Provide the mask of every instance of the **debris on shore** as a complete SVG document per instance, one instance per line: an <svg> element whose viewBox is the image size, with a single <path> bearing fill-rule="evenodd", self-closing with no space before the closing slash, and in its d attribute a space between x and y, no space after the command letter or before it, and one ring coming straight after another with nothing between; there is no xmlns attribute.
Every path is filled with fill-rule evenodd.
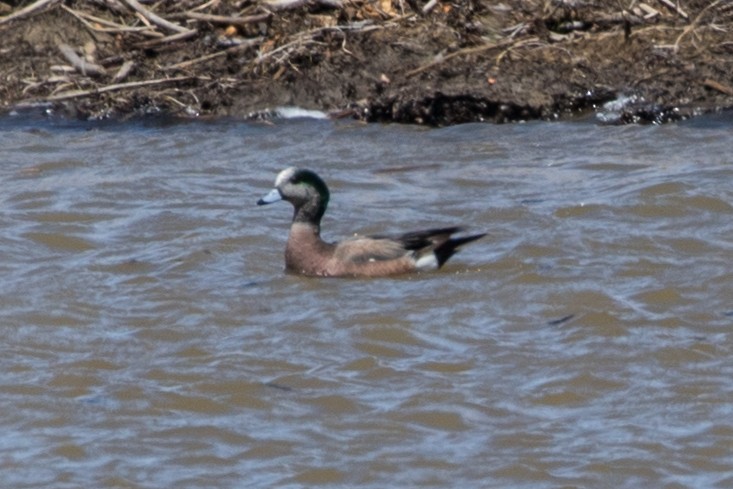
<svg viewBox="0 0 733 489"><path fill-rule="evenodd" d="M656 0L617 2L582 0L159 0L0 1L0 107L4 110L43 106L76 118L121 117L156 112L185 117L210 116L242 117L284 105L327 111L331 116L440 126L475 121L503 122L536 119L552 120L603 109L604 104L621 99L625 101L605 123L661 123L733 107L733 2L726 0Z"/></svg>

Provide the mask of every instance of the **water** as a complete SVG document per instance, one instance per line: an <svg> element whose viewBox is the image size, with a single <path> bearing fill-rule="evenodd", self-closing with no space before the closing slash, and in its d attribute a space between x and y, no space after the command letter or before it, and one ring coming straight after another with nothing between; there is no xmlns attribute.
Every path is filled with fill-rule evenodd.
<svg viewBox="0 0 733 489"><path fill-rule="evenodd" d="M301 119L262 124L229 121L170 124L153 121L95 124L9 116L0 119L0 275L0 486L17 488L386 487L615 487L729 487L733 486L733 122L727 114L675 125L610 127L587 122L460 126L440 129ZM459 224L489 236L468 246L437 273L377 280L309 279L283 273L283 251L291 209L286 203L259 208L254 202L271 188L277 171L294 164L317 170L331 186L332 200L323 225L325 238Z"/></svg>

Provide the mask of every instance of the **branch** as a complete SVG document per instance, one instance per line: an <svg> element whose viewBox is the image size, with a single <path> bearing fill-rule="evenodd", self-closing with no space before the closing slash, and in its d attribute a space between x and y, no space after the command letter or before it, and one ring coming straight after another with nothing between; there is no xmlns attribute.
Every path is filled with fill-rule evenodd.
<svg viewBox="0 0 733 489"><path fill-rule="evenodd" d="M475 47L465 48L454 52L405 73L405 78L410 78L449 60L459 56L474 54L497 48L501 48L506 46L510 46L519 42L517 39L510 38L495 43L491 43ZM537 40L537 38L531 38L524 41Z"/></svg>
<svg viewBox="0 0 733 489"><path fill-rule="evenodd" d="M191 76L181 76L177 77L139 81L108 85L103 87L86 90L73 90L60 93L44 98L32 100L21 101L17 106L21 107L35 103L44 102L50 102L66 100L100 94L108 92L161 84L184 81L196 78Z"/></svg>
<svg viewBox="0 0 733 489"><path fill-rule="evenodd" d="M121 66L117 72L112 79L113 82L118 83L128 76L128 75L135 66L135 62L131 60L126 60Z"/></svg>
<svg viewBox="0 0 733 489"><path fill-rule="evenodd" d="M163 44L187 39L196 35L199 32L195 29L175 34L150 40L137 43L134 46L138 48L146 49L154 47Z"/></svg>
<svg viewBox="0 0 733 489"><path fill-rule="evenodd" d="M230 54L245 50L262 42L264 38L262 37L258 37L256 38L249 39L239 44L231 47L224 50L213 53L194 59L182 62L165 67L164 70L173 70L185 68L190 66L196 64Z"/></svg>
<svg viewBox="0 0 733 489"><path fill-rule="evenodd" d="M169 30L180 33L189 32L190 30L168 21L148 10L135 0L125 0L125 3L152 23Z"/></svg>
<svg viewBox="0 0 733 489"><path fill-rule="evenodd" d="M59 43L57 46L60 52L75 69L84 75L92 75L99 76L107 74L106 70L100 65L86 61L86 60L78 56L72 47L64 43Z"/></svg>
<svg viewBox="0 0 733 489"><path fill-rule="evenodd" d="M679 50L679 45L683 37L689 33L695 30L699 24L704 14L710 9L716 6L722 0L716 0L702 9L692 23L686 27L676 40L673 46L674 53Z"/></svg>
<svg viewBox="0 0 733 489"><path fill-rule="evenodd" d="M89 29L96 32L111 32L115 33L120 32L140 32L145 35L147 30L156 35L162 35L152 26L147 25L143 27L132 27L112 22L102 18L91 15L82 11L75 10L62 4L61 8L68 12L85 25ZM94 25L99 24L100 26Z"/></svg>
<svg viewBox="0 0 733 489"><path fill-rule="evenodd" d="M190 11L183 14L181 14L187 18L215 23L231 25L238 25L242 26L267 20L273 14L269 13L261 14L244 17L225 16L199 13Z"/></svg>
<svg viewBox="0 0 733 489"><path fill-rule="evenodd" d="M670 0L657 0L671 10L676 12L679 15L685 19L688 19L689 15L680 8L680 7Z"/></svg>
<svg viewBox="0 0 733 489"><path fill-rule="evenodd" d="M11 21L29 14L46 6L57 2L59 0L39 0L24 8L6 16L0 18L0 25Z"/></svg>
<svg viewBox="0 0 733 489"><path fill-rule="evenodd" d="M733 87L728 86L711 79L707 79L702 82L704 86L714 89L729 96L733 96Z"/></svg>
<svg viewBox="0 0 733 489"><path fill-rule="evenodd" d="M343 8L343 0L266 0L261 4L272 11L280 11L294 9L313 3L326 7L338 9Z"/></svg>

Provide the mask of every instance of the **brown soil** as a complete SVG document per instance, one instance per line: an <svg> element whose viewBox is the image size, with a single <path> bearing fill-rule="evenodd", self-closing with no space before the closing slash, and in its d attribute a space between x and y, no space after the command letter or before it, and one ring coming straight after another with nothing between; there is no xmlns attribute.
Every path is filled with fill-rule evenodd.
<svg viewBox="0 0 733 489"><path fill-rule="evenodd" d="M335 116L353 116L369 121L391 121L440 125L474 121L504 121L560 118L591 109L624 93L631 98L614 122L663 122L733 106L733 0L616 1L597 0L442 0L426 11L427 0L313 0L175 1L93 0L66 1L0 2L0 108L48 106L82 118L118 117L153 112L193 116L246 116L266 112L266 108L287 105L328 111Z"/></svg>

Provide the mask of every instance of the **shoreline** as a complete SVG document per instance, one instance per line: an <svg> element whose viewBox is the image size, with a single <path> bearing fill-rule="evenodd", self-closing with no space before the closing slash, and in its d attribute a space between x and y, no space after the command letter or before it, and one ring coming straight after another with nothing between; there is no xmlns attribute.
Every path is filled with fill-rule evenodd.
<svg viewBox="0 0 733 489"><path fill-rule="evenodd" d="M158 112L180 117L244 117L274 107L293 106L371 122L392 122L441 126L470 122L502 122L567 119L622 100L607 123L665 123L733 107L733 45L725 35L733 30L733 6L720 1L687 0L671 5L663 0L640 2L631 10L587 6L582 2L544 2L528 0L438 2L417 0L286 0L226 2L166 2L154 5L131 0L61 2L40 0L21 7L8 4L0 13L0 33L6 40L0 52L0 111L46 103L68 117L87 119L121 118Z"/></svg>

